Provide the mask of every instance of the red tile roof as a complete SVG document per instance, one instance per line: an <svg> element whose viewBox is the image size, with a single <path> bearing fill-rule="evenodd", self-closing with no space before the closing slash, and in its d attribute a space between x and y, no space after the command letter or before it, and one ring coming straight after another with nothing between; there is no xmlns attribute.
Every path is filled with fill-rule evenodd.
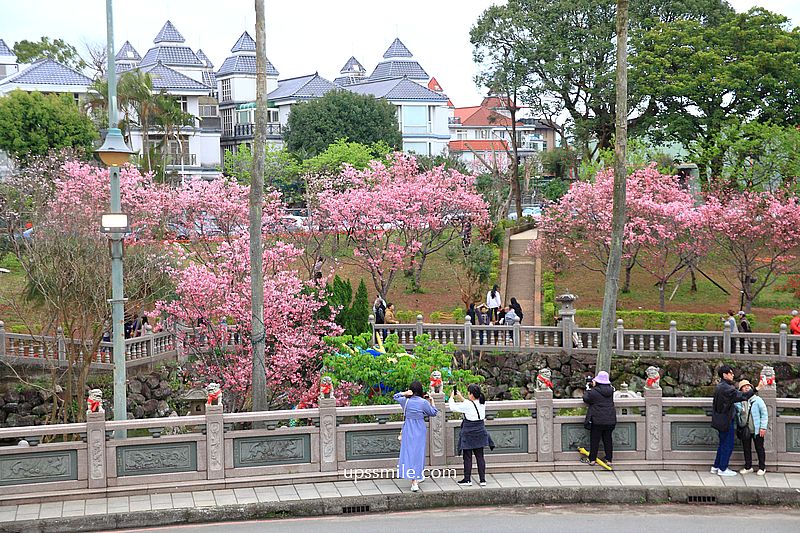
<svg viewBox="0 0 800 533"><path fill-rule="evenodd" d="M484 106L474 106L465 108L456 108L454 111L454 116L460 119L462 125L467 126L478 127L482 126L489 127L511 127L511 119ZM517 126L523 126L521 122L517 121Z"/></svg>
<svg viewBox="0 0 800 533"><path fill-rule="evenodd" d="M475 151L479 152L496 151L505 152L508 148L506 140L490 139L488 140L453 140L449 141L449 148L450 152L464 152Z"/></svg>
<svg viewBox="0 0 800 533"><path fill-rule="evenodd" d="M427 85L428 89L438 92L443 92L443 89L435 78L436 77L432 77L429 81Z"/></svg>

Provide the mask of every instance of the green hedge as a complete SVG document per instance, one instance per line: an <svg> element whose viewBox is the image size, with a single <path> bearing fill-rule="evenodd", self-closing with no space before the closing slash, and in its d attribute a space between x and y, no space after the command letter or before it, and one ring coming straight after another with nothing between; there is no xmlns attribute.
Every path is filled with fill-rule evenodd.
<svg viewBox="0 0 800 533"><path fill-rule="evenodd" d="M670 321L675 319L678 330L691 331L723 331L722 314L716 313L662 312L643 310L641 311L617 311L617 318L623 320L625 329L645 329L664 330L669 329ZM601 310L583 309L576 312L576 321L580 327L599 327ZM755 320L753 315L746 315L752 326L755 330Z"/></svg>
<svg viewBox="0 0 800 533"><path fill-rule="evenodd" d="M542 273L542 282L543 300L542 311L543 315L542 320L543 325L553 325L556 314L555 295L555 291L554 280L555 276L553 271L547 270Z"/></svg>
<svg viewBox="0 0 800 533"><path fill-rule="evenodd" d="M423 313L420 311L400 310L395 313L397 320L401 323L416 323L416 316Z"/></svg>
<svg viewBox="0 0 800 533"><path fill-rule="evenodd" d="M779 315L772 318L772 326L773 332L779 333L781 324L787 324L787 333L788 331L788 325L793 316L790 315Z"/></svg>

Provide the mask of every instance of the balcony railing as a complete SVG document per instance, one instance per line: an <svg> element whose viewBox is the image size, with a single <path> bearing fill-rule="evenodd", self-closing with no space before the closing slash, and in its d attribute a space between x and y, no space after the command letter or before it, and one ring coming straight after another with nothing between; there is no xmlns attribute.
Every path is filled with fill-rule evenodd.
<svg viewBox="0 0 800 533"><path fill-rule="evenodd" d="M197 166L197 154L189 153L185 154L175 153L169 153L165 155L165 164L168 166Z"/></svg>
<svg viewBox="0 0 800 533"><path fill-rule="evenodd" d="M255 124L251 123L246 124L237 124L233 126L233 137L253 137L255 132ZM282 133L280 123L267 123L267 136L280 136Z"/></svg>

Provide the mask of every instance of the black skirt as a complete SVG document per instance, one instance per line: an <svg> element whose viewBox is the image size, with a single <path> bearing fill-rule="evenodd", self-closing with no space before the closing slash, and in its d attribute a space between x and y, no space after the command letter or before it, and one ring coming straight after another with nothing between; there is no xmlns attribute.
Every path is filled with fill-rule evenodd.
<svg viewBox="0 0 800 533"><path fill-rule="evenodd" d="M486 428L483 420L471 421L466 419L462 419L461 429L459 436L458 449L457 453L461 454L462 450L467 450L483 448L487 446L494 450L495 445Z"/></svg>

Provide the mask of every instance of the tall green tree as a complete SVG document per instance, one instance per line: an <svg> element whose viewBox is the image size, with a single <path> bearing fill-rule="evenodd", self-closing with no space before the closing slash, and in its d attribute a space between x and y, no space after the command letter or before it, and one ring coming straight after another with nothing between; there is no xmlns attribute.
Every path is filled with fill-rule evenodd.
<svg viewBox="0 0 800 533"><path fill-rule="evenodd" d="M368 145L382 141L395 150L402 147L402 139L397 119L395 106L385 100L341 90L328 92L323 97L295 105L289 115L287 127L284 131L284 139L289 150L300 154L305 158L318 155L339 139L346 138L350 141Z"/></svg>
<svg viewBox="0 0 800 533"><path fill-rule="evenodd" d="M658 111L653 116L653 134L656 140L676 141L686 147L702 165L700 178L707 184L722 176L724 162L723 153L716 145L722 131L731 124L748 120L769 121L781 124L796 124L800 122L800 31L790 31L788 18L760 8L754 8L746 12L725 18L719 25L707 26L693 20L682 20L656 26L636 39L634 45L639 51L632 61L632 79L641 90L653 95L658 104Z"/></svg>
<svg viewBox="0 0 800 533"><path fill-rule="evenodd" d="M98 132L90 119L76 104L73 98L68 95L33 93L16 90L5 96L0 98L0 148L19 160L24 164L30 156L47 154L49 150L71 147L81 147L91 151L93 141L98 138Z"/></svg>
<svg viewBox="0 0 800 533"><path fill-rule="evenodd" d="M476 60L482 61L484 70L517 82L523 77L521 98L535 116L553 117L563 113L568 113L573 134L585 152L590 153L589 146L596 140L596 148L604 149L612 146L615 124L616 105L614 90L616 1L612 0L554 0L550 2L539 2L535 0L509 0L506 5L489 8L478 20L470 36L478 52L485 43L504 43L512 50L509 56L515 61L505 61L505 56L476 54ZM632 36L659 23L680 20L696 20L702 25L715 25L733 10L724 0L636 0L630 7L630 26ZM628 128L635 130L657 110L656 103L648 93L632 86L629 96Z"/></svg>
<svg viewBox="0 0 800 533"><path fill-rule="evenodd" d="M13 51L17 58L19 63L32 63L42 59L49 58L76 70L81 71L88 66L82 58L74 46L61 39L57 38L52 40L46 36L42 36L39 41L33 41L23 40L14 44Z"/></svg>

